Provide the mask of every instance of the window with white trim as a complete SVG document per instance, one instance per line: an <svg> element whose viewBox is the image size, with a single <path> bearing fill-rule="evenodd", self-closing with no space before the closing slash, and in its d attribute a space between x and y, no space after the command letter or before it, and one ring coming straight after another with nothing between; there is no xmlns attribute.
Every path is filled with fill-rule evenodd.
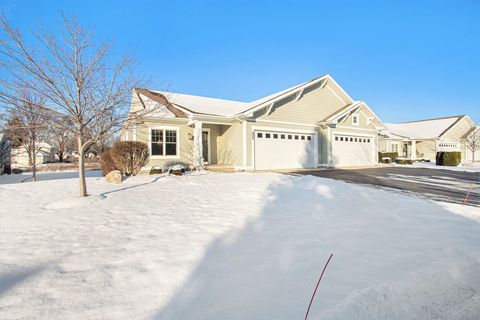
<svg viewBox="0 0 480 320"><path fill-rule="evenodd" d="M177 156L177 146L178 140L177 142L178 137L177 130L165 129L151 129L151 156Z"/></svg>
<svg viewBox="0 0 480 320"><path fill-rule="evenodd" d="M358 127L359 123L359 116L358 114L354 114L352 117L352 125L357 125Z"/></svg>

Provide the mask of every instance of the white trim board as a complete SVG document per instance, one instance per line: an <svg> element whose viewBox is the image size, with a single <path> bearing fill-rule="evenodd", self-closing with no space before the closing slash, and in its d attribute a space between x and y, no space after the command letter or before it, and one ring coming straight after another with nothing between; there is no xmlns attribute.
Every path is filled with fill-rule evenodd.
<svg viewBox="0 0 480 320"><path fill-rule="evenodd" d="M317 128L320 127L318 124L305 124L293 122L281 121L269 120L259 119L255 119L255 122L251 122L254 123L260 123L258 122L264 123L283 124L296 126L311 127Z"/></svg>

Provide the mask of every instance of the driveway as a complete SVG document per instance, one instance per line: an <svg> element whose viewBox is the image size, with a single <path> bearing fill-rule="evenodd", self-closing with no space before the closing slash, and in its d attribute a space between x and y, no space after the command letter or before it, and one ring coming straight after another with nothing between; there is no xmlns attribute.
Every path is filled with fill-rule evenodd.
<svg viewBox="0 0 480 320"><path fill-rule="evenodd" d="M382 188L388 188L400 190L430 199L455 203L463 203L468 193L470 193L467 203L468 205L480 207L480 172L469 172L423 168L395 167L377 167L375 168L318 170L295 172L297 174L305 174L346 181L347 182L371 185Z"/></svg>

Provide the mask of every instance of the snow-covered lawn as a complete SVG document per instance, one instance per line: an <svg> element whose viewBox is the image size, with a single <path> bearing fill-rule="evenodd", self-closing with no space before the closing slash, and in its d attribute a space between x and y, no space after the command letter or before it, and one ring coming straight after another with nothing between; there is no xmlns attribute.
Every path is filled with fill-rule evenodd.
<svg viewBox="0 0 480 320"><path fill-rule="evenodd" d="M37 172L37 181L41 181L63 179L70 179L78 177L78 172L71 170L69 171L47 172ZM0 175L0 184L7 184L27 182L32 182L32 172L26 172L19 174L8 174ZM102 171L100 170L86 170L86 177L102 177Z"/></svg>
<svg viewBox="0 0 480 320"><path fill-rule="evenodd" d="M212 173L183 176L141 176L132 178L120 185L108 185L100 178L88 178L90 198L77 199L77 179L69 179L0 185L0 319L302 319L320 272L330 253L334 254L314 301L309 319L480 319L480 212L475 208L439 204L392 192L309 176L298 177L276 174Z"/></svg>

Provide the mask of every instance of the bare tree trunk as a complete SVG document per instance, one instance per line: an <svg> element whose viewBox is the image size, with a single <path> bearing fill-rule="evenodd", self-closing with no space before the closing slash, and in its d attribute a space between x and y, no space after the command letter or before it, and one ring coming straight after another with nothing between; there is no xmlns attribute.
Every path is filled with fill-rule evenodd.
<svg viewBox="0 0 480 320"><path fill-rule="evenodd" d="M77 138L78 150L78 156L79 154L78 162L78 167L80 187L80 195L81 197L85 197L87 196L87 192L85 176L84 152L84 151L82 135L80 133Z"/></svg>
<svg viewBox="0 0 480 320"><path fill-rule="evenodd" d="M32 181L35 182L37 181L36 172L36 151L35 138L36 138L34 135L34 138L32 142L32 162Z"/></svg>

